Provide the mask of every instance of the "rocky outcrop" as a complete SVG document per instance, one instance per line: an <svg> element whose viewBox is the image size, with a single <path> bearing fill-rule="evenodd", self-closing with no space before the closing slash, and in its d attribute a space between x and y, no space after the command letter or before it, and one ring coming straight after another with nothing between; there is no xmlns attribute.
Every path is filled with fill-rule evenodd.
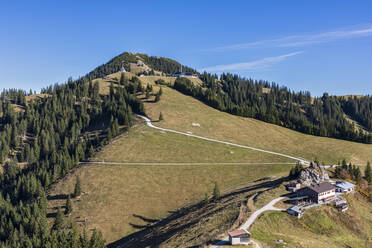
<svg viewBox="0 0 372 248"><path fill-rule="evenodd" d="M312 184L316 184L324 181L328 181L329 180L329 176L323 167L319 164L312 162L308 168L304 168L301 172L298 181L302 184L304 184L308 186Z"/></svg>

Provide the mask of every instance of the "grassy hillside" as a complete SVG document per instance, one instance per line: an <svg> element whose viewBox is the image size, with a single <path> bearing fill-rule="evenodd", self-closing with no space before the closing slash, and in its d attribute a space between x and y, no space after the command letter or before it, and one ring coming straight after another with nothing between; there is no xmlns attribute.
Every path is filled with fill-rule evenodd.
<svg viewBox="0 0 372 248"><path fill-rule="evenodd" d="M228 192L215 200L203 201L188 205L173 212L166 218L154 223L148 220L148 226L139 231L110 244L109 248L134 247L204 247L207 245L216 243L221 237L226 235L226 231L235 229L243 223L256 207L257 200L262 196L266 198L270 197L265 193L269 194L273 191L277 193L284 188L282 179L271 181L265 181L255 182Z"/></svg>
<svg viewBox="0 0 372 248"><path fill-rule="evenodd" d="M329 138L319 137L308 135L253 119L240 117L221 112L205 105L197 100L191 97L182 94L177 91L167 87L163 87L163 94L160 101L156 103L150 102L145 103L146 111L149 117L156 120L161 111L164 117L164 121L156 124L160 126L186 132L192 132L199 135L223 140L270 150L308 159L309 160L317 158L326 163L336 163L344 158L357 164L366 164L367 160L372 161L372 145L364 144ZM200 127L192 126L192 123L199 123Z"/></svg>
<svg viewBox="0 0 372 248"><path fill-rule="evenodd" d="M372 234L372 211L371 213L372 204L367 202L361 195L355 193L355 196L350 195L347 199L350 206L349 210L343 213L338 211L332 207L326 206L316 209L308 210L300 220L285 213L275 212L268 212L263 214L253 225L251 229L252 237L261 241L273 247L284 247L283 245L276 242L278 240L282 240L287 244L285 247L346 247L372 247L372 240L368 240Z"/></svg>
<svg viewBox="0 0 372 248"><path fill-rule="evenodd" d="M197 165L188 164L178 165L167 164L163 165L85 165L76 170L52 189L49 195L49 213L52 217L58 206L64 207L67 195L73 191L76 176L80 177L84 194L78 199L73 200L73 211L69 219L82 227L84 218L87 218L87 229L97 228L102 231L106 240L111 242L137 231L141 225L147 225L145 219L160 219L169 215L169 211L173 211L187 203L200 200L207 192L211 193L215 181L219 183L221 190L232 189L266 176L280 176L287 175L291 165L286 164L278 165L253 165L213 164ZM216 162L220 163L243 162L288 162L287 159L276 156L201 140L171 133L165 133L150 128L143 124L138 124L126 133L115 139L95 156L92 160L118 162L196 162L201 163Z"/></svg>
<svg viewBox="0 0 372 248"><path fill-rule="evenodd" d="M84 218L87 218L87 231L96 228L102 231L106 241L111 242L137 231L147 225L146 219L151 220L161 219L168 216L170 212L195 199L201 199L205 193L212 192L214 182L218 181L222 190L233 188L252 181L262 176L287 174L289 165L163 165L119 166L115 165L87 165L77 170L64 180L57 184L50 194L49 207L49 212L52 216L56 211L55 207L64 206L67 194L71 193L77 176L79 176L82 182L83 195L77 200L73 200L73 211L69 219L83 227Z"/></svg>
<svg viewBox="0 0 372 248"><path fill-rule="evenodd" d="M137 125L127 133L116 139L99 152L96 155L91 161L128 162L170 162L199 163L212 162L216 163L253 162L259 163L266 162L295 162L289 159L278 156L226 145L202 140L177 134L164 132L147 127L143 123Z"/></svg>

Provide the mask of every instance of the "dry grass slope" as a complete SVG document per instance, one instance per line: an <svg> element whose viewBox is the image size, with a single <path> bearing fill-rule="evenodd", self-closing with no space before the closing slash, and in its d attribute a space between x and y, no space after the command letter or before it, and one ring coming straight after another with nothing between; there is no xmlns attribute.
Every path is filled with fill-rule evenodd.
<svg viewBox="0 0 372 248"><path fill-rule="evenodd" d="M134 247L203 247L206 244L213 244L217 242L221 236L218 235L225 233L228 230L232 230L240 226L253 211L255 203L247 204L256 196L260 197L267 192L275 191L279 188L284 188L285 181L281 178L276 180L255 182L228 192L217 199L206 202L199 202L185 207L174 212L166 218L161 220L142 230L110 244L109 248Z"/></svg>
<svg viewBox="0 0 372 248"><path fill-rule="evenodd" d="M72 192L76 176L81 178L84 194L78 199L73 200L74 211L69 218L81 226L85 217L88 221L88 230L96 228L102 231L106 240L112 242L138 230L138 226L148 224L140 216L150 219L161 219L165 217L172 211L190 202L201 199L206 192L211 192L215 181L219 183L221 190L233 189L262 177L287 175L291 165L286 164L270 165L243 165L221 164L191 165L193 164L177 165L165 165L86 165L76 170L64 180L58 183L50 193L49 210L50 215L56 212L55 207L64 205L66 195ZM97 154L93 160L99 161L124 162L180 162L199 163L218 162L222 163L245 162L289 162L284 158L276 156L201 140L171 133L165 133L150 128L142 124L137 124L133 129L117 138Z"/></svg>
<svg viewBox="0 0 372 248"><path fill-rule="evenodd" d="M165 120L157 124L159 126L185 132L192 132L199 135L256 147L304 158L309 160L317 158L326 163L336 163L344 158L357 164L365 164L368 160L372 161L372 145L364 144L329 138L319 137L304 134L285 128L249 118L245 118L231 115L214 109L191 97L182 94L168 87L163 87L163 94L161 99L158 103L149 102L145 103L146 111L149 117L156 120L162 111ZM192 123L199 123L200 127L192 126Z"/></svg>
<svg viewBox="0 0 372 248"><path fill-rule="evenodd" d="M280 162L294 162L294 161L283 157L226 145L202 140L172 133L169 133L153 129L142 124L138 124L128 132L119 137L114 140L101 151L96 154L92 161L127 162L167 162L190 163L232 163L236 162L241 163L250 162L257 163Z"/></svg>
<svg viewBox="0 0 372 248"><path fill-rule="evenodd" d="M87 165L76 170L64 180L57 184L50 194L51 199L56 199L49 201L49 214L56 212L55 207L64 205L66 195L72 193L76 177L80 176L84 194L77 200L73 199L73 206L74 210L69 218L82 226L84 218L87 218L87 229L97 228L103 232L105 238L109 243L139 230L140 226L147 225L146 219L161 219L168 216L170 212L196 199L200 200L205 193L212 191L214 182L218 182L222 190L232 189L251 182L260 177L270 175L280 176L288 173L288 165L163 165L145 165L138 166L132 165L128 166L110 165Z"/></svg>

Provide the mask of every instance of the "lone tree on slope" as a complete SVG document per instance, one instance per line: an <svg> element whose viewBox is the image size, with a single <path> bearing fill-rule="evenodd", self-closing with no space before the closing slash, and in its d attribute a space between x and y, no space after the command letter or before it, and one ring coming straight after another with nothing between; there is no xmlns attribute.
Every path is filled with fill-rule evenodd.
<svg viewBox="0 0 372 248"><path fill-rule="evenodd" d="M154 102L156 102L160 101L160 96L158 92L155 96L155 98Z"/></svg>
<svg viewBox="0 0 372 248"><path fill-rule="evenodd" d="M220 198L220 191L219 186L216 181L214 185L213 195L213 199L216 200L219 198Z"/></svg>
<svg viewBox="0 0 372 248"><path fill-rule="evenodd" d="M71 200L69 195L66 201L66 205L65 212L63 213L67 214L70 214L72 211L72 205Z"/></svg>
<svg viewBox="0 0 372 248"><path fill-rule="evenodd" d="M77 177L74 190L74 197L80 196L81 192L81 184L80 179L81 178Z"/></svg>

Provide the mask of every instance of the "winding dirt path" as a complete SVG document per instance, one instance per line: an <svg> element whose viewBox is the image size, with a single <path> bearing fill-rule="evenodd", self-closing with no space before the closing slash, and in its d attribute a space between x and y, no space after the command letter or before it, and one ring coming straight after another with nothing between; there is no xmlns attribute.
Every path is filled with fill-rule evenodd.
<svg viewBox="0 0 372 248"><path fill-rule="evenodd" d="M256 211L247 219L245 223L238 228L238 229L242 229L247 230L254 222L258 217L260 215L264 212L267 211L271 210L276 211L285 211L282 209L274 207L274 205L285 198L286 197L279 197L275 199L274 199L264 206ZM225 236L222 240L211 246L210 248L217 248L220 246L228 244L229 240L228 236ZM260 247L256 241L252 240L252 243L256 245L255 246L259 248Z"/></svg>
<svg viewBox="0 0 372 248"><path fill-rule="evenodd" d="M170 129L158 127L153 125L150 119L146 117L141 115L136 115L139 117L145 120L147 125L148 126L155 129L167 132L170 132L179 134L204 140L210 141L238 147L248 149L265 153L267 153L284 157L292 159L300 162L304 164L308 164L309 162L302 158L300 158L280 153L262 149L244 145L237 144L229 142L214 139L196 135L195 134L187 133L182 132Z"/></svg>

